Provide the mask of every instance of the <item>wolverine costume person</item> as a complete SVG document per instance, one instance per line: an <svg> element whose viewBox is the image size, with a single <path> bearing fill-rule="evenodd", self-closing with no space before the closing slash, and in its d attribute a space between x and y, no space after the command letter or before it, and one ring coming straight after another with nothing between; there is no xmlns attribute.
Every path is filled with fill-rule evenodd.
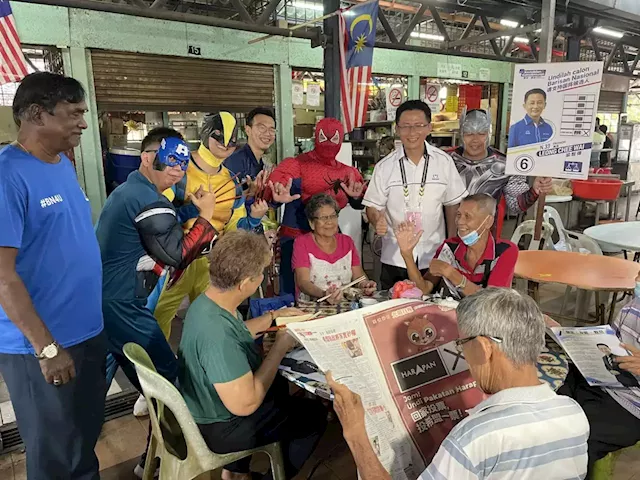
<svg viewBox="0 0 640 480"><path fill-rule="evenodd" d="M192 152L192 160L188 165L185 177L171 189L165 192L165 196L178 208L179 216L185 229L189 229L198 217L197 209L188 201L188 195L196 192L200 189L216 192L216 209L210 221L213 227L221 234L240 228L262 233L261 220L269 207L265 201L257 201L251 207L251 214L247 215L242 189L237 180L232 180L232 174L221 163L235 151L237 136L237 123L235 117L226 111L205 116L201 132L201 143L197 151ZM190 264L187 269L172 278L173 283L162 291L162 286L156 287L155 296L148 304L166 338L170 336L172 321L186 295L192 303L209 286L209 265L206 257L201 257Z"/></svg>

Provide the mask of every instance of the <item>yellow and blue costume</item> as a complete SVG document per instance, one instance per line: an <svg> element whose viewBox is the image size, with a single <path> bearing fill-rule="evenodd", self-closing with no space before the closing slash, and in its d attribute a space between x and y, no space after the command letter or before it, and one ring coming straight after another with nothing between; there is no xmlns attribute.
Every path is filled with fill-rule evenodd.
<svg viewBox="0 0 640 480"><path fill-rule="evenodd" d="M201 136L202 143L197 151L197 157L204 163L203 168L217 173L209 174L194 161L189 162L184 179L164 194L178 209L178 216L186 231L192 226L199 214L195 206L188 202L189 194L194 194L200 189L216 192L216 207L210 222L215 229L222 234L239 228L258 232L262 232L261 219L249 217L245 204L245 199L242 194L242 188L237 180L232 178L231 172L222 165L223 159L216 158L208 148L210 137L226 147L235 146L237 127L235 118L229 112L221 112L215 115L208 115L205 119ZM155 317L166 338L170 337L171 323L186 295L192 303L209 285L209 265L207 257L201 257L192 262L174 284L162 291L154 308L148 305L154 312Z"/></svg>

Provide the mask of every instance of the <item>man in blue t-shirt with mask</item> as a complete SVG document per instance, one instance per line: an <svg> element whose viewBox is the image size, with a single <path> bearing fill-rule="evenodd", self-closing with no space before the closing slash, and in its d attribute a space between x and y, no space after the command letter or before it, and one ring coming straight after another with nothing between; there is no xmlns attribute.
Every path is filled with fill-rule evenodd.
<svg viewBox="0 0 640 480"><path fill-rule="evenodd" d="M101 307L102 277L100 253L93 229L90 204L78 183L73 165L63 153L79 145L82 131L88 127L83 118L87 110L84 88L74 79L46 72L38 72L25 77L17 90L13 105L14 118L19 125L18 140L0 152L0 297L0 372L7 385L27 455L28 479L99 479L99 465L94 450L103 423L106 386L104 370L106 350Z"/></svg>

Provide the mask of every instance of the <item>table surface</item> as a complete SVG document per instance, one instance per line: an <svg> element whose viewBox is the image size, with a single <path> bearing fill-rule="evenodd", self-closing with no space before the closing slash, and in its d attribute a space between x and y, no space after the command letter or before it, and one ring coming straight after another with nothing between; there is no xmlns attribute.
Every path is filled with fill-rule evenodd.
<svg viewBox="0 0 640 480"><path fill-rule="evenodd" d="M573 198L572 195L547 195L545 198L546 203L562 203L571 202Z"/></svg>
<svg viewBox="0 0 640 480"><path fill-rule="evenodd" d="M559 251L520 251L514 274L520 278L540 283L557 283L592 291L620 291L633 290L635 286L635 279L640 270L640 266L636 263L618 258L598 255Z"/></svg>
<svg viewBox="0 0 640 480"><path fill-rule="evenodd" d="M626 222L604 224L585 229L584 233L599 243L603 243L633 251L640 251L640 221Z"/></svg>

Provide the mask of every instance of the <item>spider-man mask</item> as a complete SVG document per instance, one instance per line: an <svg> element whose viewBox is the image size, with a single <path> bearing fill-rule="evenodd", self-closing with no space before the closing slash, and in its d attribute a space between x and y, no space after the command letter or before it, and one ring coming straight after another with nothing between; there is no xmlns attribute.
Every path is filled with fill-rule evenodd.
<svg viewBox="0 0 640 480"><path fill-rule="evenodd" d="M320 159L327 163L333 163L341 148L343 142L344 132L342 124L339 120L332 118L326 118L319 121L315 130L315 146L314 150Z"/></svg>

